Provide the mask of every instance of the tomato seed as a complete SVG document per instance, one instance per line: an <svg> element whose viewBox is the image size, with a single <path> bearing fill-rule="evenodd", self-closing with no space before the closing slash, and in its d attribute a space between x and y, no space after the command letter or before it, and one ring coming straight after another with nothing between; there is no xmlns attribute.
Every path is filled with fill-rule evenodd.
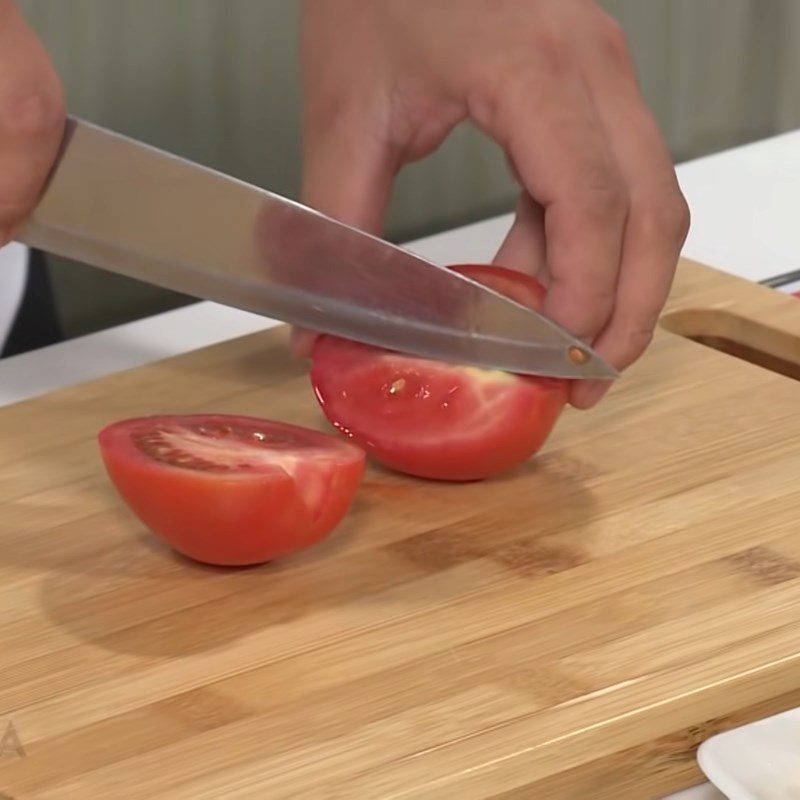
<svg viewBox="0 0 800 800"><path fill-rule="evenodd" d="M406 385L406 380L403 378L399 378L392 383L387 391L391 395L395 395L402 391Z"/></svg>

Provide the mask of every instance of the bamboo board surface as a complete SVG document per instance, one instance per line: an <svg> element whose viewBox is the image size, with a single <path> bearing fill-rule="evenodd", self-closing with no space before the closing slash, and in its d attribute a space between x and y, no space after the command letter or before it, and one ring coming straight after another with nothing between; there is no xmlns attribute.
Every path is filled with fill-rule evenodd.
<svg viewBox="0 0 800 800"><path fill-rule="evenodd" d="M289 358L283 329L272 330L0 409L0 796L19 800L257 798L514 798L650 798L698 781L693 749L711 733L800 703L800 383L686 338L746 344L779 364L800 365L800 307L797 300L686 261L653 346L594 412L566 412L542 453L516 473L479 484L444 486L369 469L353 511L330 541L282 563L246 570L207 569L175 556L152 538L117 499L101 468L95 435L109 421L140 414L215 411L274 417L325 429L302 366Z"/></svg>

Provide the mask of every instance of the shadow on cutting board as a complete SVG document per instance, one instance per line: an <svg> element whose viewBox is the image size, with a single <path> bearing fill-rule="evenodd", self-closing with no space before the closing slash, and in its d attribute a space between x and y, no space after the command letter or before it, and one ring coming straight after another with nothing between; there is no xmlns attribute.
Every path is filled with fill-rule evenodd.
<svg viewBox="0 0 800 800"><path fill-rule="evenodd" d="M296 635L310 643L320 636L339 635L339 631L326 629L323 616L340 611L343 625L374 625L392 616L425 613L426 608L476 590L476 574L487 584L509 579L532 581L572 568L590 560L585 528L594 515L593 499L569 463L569 457L556 452L543 455L507 478L475 484L431 484L370 469L350 515L330 539L284 562L242 569L210 568L176 555L144 530L108 488L95 484L91 491L105 495L103 505L109 510L47 534L81 537L80 525L89 526L69 557L63 558L41 546L6 549L3 560L45 572L40 594L42 610L49 620L69 635L105 651L161 658L172 658L214 650L272 628L279 635L283 625L292 622ZM503 506L503 498L518 480L530 486L524 500ZM539 516L548 520L547 530L536 529Z"/></svg>

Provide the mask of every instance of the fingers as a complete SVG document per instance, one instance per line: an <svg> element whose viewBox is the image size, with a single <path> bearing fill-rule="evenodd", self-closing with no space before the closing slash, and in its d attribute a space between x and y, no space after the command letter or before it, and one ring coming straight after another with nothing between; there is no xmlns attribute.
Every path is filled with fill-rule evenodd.
<svg viewBox="0 0 800 800"><path fill-rule="evenodd" d="M627 191L580 75L571 65L555 58L540 64L528 77L505 86L491 118L481 124L506 150L513 160L525 190L543 207L547 265L550 282L544 312L580 338L591 342L607 324L613 310L628 203ZM530 235L518 232L513 235L517 240Z"/></svg>
<svg viewBox="0 0 800 800"><path fill-rule="evenodd" d="M541 206L533 200L527 192L523 190L518 201L514 221L493 262L538 278L546 286L546 249L544 227L544 212Z"/></svg>
<svg viewBox="0 0 800 800"><path fill-rule="evenodd" d="M399 165L383 135L387 117L380 118L379 74L364 83L364 68L358 69L358 58L363 57L365 63L370 63L369 53L342 46L342 40L336 29L343 19L348 20L348 9L341 10L341 19L329 5L305 3L301 25L300 54L303 83L303 138L301 199L304 203L337 220L374 234L381 233L389 204L393 180ZM317 335L313 332L294 328L291 337L291 350L296 357L307 358L311 356ZM350 32L358 39L363 26L369 27L369 14L356 14L352 21L358 29Z"/></svg>
<svg viewBox="0 0 800 800"><path fill-rule="evenodd" d="M304 133L302 195L303 202L330 216L371 233L380 233L384 223L396 169L396 165L391 153L378 139L369 134L367 121L355 113L347 112L341 115L319 116L309 112Z"/></svg>
<svg viewBox="0 0 800 800"><path fill-rule="evenodd" d="M15 230L35 204L54 161L60 144L64 122L64 106L60 84L46 53L36 37L10 0L0 0L0 246L11 239Z"/></svg>
<svg viewBox="0 0 800 800"><path fill-rule="evenodd" d="M575 38L583 43L578 60L552 58L538 65L535 78L505 88L487 131L507 149L525 188L544 210L544 251L550 283L544 311L570 331L593 344L620 371L634 362L647 348L670 288L679 254L688 229L688 211L679 189L669 154L640 95L621 31L612 20L601 13L584 19L587 29ZM543 246L530 231L533 204L518 210L516 221L501 249L504 259L517 259L516 267L541 256ZM576 381L572 389L571 404L585 409L594 405L608 388L608 383Z"/></svg>
<svg viewBox="0 0 800 800"><path fill-rule="evenodd" d="M646 107L637 87L624 39L616 24L605 18L603 33L605 45L587 53L587 81L602 123L609 132L608 138L627 187L630 205L625 232L616 300L611 318L594 344L598 352L621 371L641 356L650 342L660 314L668 296L682 246L688 231L689 212L680 191L670 156L655 122ZM570 400L576 407L587 408L598 402L608 388L608 383L590 382L575 382Z"/></svg>
<svg viewBox="0 0 800 800"><path fill-rule="evenodd" d="M303 170L301 196L304 203L329 216L370 233L379 234L383 227L390 199L397 163L391 152L376 135L370 133L373 127L365 111L362 115L354 106L344 109L318 108L311 99L305 110L303 145ZM291 349L296 358L310 358L316 336L313 332L294 328L291 337Z"/></svg>

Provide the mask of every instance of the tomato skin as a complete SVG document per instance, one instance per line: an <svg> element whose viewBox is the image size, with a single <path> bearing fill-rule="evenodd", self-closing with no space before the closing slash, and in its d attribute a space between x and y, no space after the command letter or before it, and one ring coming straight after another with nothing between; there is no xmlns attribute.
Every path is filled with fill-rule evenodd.
<svg viewBox="0 0 800 800"><path fill-rule="evenodd" d="M520 272L503 267L484 264L465 264L451 266L450 268L487 286L521 304L538 311L542 307L546 294L546 288L536 279Z"/></svg>
<svg viewBox="0 0 800 800"><path fill-rule="evenodd" d="M308 456L308 465L300 461L293 475L281 469L258 469L217 472L186 468L156 461L139 451L131 441L132 431L163 423L187 424L187 420L243 420L253 425L277 424L251 418L216 415L190 415L181 417L162 416L121 421L103 428L98 437L103 463L115 488L135 515L157 536L183 555L203 563L227 566L239 566L265 563L317 544L336 528L348 512L363 475L365 460L363 452L352 446L343 451L333 448L335 458L321 459L317 453ZM316 444L326 447L326 440L345 445L327 434L277 423L279 428L300 436L310 436Z"/></svg>
<svg viewBox="0 0 800 800"><path fill-rule="evenodd" d="M372 458L390 468L423 478L456 481L478 480L507 471L533 456L547 440L567 401L568 381L561 379L517 375L448 364L397 353L330 336L320 336L314 345L311 380L323 411L332 424L367 451ZM534 279L511 270L485 265L462 265L451 267L531 308L540 309L546 290Z"/></svg>

